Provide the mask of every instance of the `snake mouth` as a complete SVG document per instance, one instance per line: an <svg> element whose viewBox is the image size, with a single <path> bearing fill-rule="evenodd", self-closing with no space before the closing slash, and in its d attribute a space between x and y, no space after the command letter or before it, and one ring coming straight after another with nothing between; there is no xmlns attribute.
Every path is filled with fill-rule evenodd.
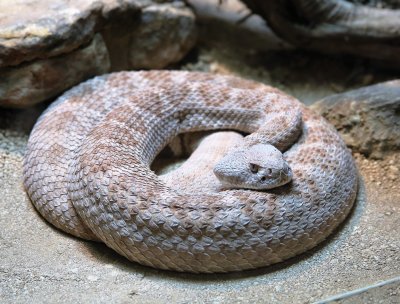
<svg viewBox="0 0 400 304"><path fill-rule="evenodd" d="M284 185L291 181L292 177L292 171L290 167L286 166L284 168L280 169L274 169L272 170L272 174L268 174L261 177L259 183L257 180L254 184L254 187L251 187L251 189L260 190L264 190L273 189Z"/></svg>
<svg viewBox="0 0 400 304"><path fill-rule="evenodd" d="M288 167L277 171L278 172L274 178L270 178L267 183L264 184L266 185L261 185L257 188L252 188L255 190L263 190L274 189L282 186L287 184L287 183L291 182L293 175L292 171L290 167Z"/></svg>
<svg viewBox="0 0 400 304"><path fill-rule="evenodd" d="M291 181L293 177L293 172L289 166L286 166L284 169L280 170L279 176L281 183L281 185L283 185Z"/></svg>

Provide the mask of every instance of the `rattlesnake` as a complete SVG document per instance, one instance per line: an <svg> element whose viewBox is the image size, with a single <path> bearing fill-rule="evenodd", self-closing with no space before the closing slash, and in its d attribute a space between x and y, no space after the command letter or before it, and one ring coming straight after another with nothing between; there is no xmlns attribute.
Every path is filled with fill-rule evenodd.
<svg viewBox="0 0 400 304"><path fill-rule="evenodd" d="M85 239L101 241L131 261L158 268L189 272L227 272L261 267L282 261L310 249L325 239L344 219L353 205L357 189L357 172L351 154L334 128L295 99L271 87L234 77L211 75L206 73L175 71L143 71L114 73L93 78L66 92L41 115L30 136L24 162L24 185L37 210L51 223L66 232ZM148 168L155 157L170 140L179 133L210 129L234 129L248 134L238 149L242 151L260 144L272 144L282 152L293 173L292 181L278 188L267 190L255 190L228 188L221 184L213 190L186 191L169 186Z"/></svg>

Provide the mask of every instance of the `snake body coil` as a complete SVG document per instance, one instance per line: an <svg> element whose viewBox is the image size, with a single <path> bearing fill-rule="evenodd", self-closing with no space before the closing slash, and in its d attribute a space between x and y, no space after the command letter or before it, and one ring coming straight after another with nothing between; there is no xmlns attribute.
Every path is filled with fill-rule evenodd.
<svg viewBox="0 0 400 304"><path fill-rule="evenodd" d="M310 249L325 239L344 219L351 209L357 192L357 173L351 154L336 131L322 118L313 113L296 100L273 88L234 77L209 75L204 73L169 71L150 71L146 72L122 72L97 77L72 89L59 98L41 117L31 133L24 163L24 184L31 199L37 209L50 223L71 234L85 239L100 240L130 260L157 268L191 272L225 272L255 268L279 262ZM251 134L245 138L245 145L249 146L260 143L270 143L282 151L293 172L293 182L278 188L264 191L236 189L207 192L189 193L168 187L149 167L154 158L173 137L184 132L216 129L233 129Z"/></svg>

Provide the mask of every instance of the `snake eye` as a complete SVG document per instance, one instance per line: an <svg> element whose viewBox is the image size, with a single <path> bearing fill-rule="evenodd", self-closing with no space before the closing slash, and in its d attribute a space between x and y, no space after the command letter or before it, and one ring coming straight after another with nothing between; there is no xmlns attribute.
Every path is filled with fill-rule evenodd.
<svg viewBox="0 0 400 304"><path fill-rule="evenodd" d="M253 173L257 173L259 169L259 166L253 163L250 163L250 171Z"/></svg>
<svg viewBox="0 0 400 304"><path fill-rule="evenodd" d="M273 169L269 168L267 170L268 175L271 175L272 174L272 170Z"/></svg>

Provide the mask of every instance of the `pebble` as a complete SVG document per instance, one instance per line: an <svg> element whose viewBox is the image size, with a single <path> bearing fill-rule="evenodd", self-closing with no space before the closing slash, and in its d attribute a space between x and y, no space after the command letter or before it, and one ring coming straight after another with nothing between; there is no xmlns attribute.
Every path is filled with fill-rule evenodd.
<svg viewBox="0 0 400 304"><path fill-rule="evenodd" d="M87 278L89 281L94 282L98 280L99 278L98 277L93 275L89 275Z"/></svg>

